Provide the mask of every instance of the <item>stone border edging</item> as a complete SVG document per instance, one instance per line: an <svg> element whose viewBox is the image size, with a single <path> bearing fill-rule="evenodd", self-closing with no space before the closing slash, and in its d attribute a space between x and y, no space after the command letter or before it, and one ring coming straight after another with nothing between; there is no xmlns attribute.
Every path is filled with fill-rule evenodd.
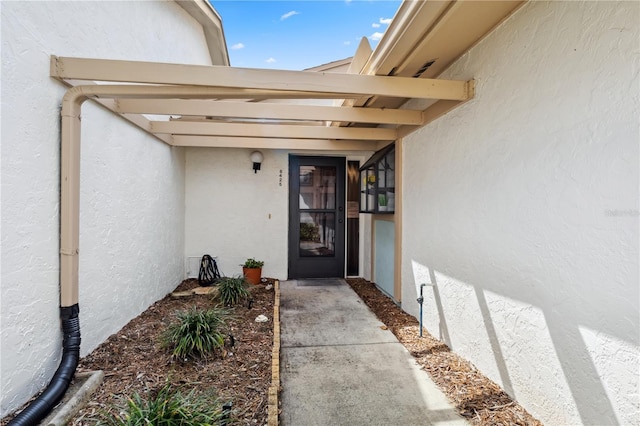
<svg viewBox="0 0 640 426"><path fill-rule="evenodd" d="M272 374L271 385L268 392L268 426L278 426L279 422L279 402L280 380L280 284L279 280L274 280L274 293L273 334L272 363Z"/></svg>
<svg viewBox="0 0 640 426"><path fill-rule="evenodd" d="M76 415L78 411L86 405L92 395L104 380L104 372L101 370L92 371L74 374L74 380L82 382L82 385L78 387L71 387L65 394L65 399L69 398L67 401L55 408L56 409L39 424L49 426L66 426L72 418ZM70 398L66 393L71 393Z"/></svg>

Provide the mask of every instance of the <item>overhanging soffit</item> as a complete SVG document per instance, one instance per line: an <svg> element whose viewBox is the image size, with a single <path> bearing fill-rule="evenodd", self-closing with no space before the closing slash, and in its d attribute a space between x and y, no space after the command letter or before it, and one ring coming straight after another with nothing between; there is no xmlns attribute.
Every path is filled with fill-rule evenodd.
<svg viewBox="0 0 640 426"><path fill-rule="evenodd" d="M523 2L427 1L404 1L376 50L372 52L363 39L347 73L238 68L221 65L210 66L64 57L51 56L50 75L69 86L101 85L100 90L87 90L88 97L166 143L175 146L263 148L302 150L373 151L419 128L474 97L474 80L449 80L437 78L443 70L518 7ZM416 100L411 109L405 107L408 100ZM185 2L192 8L198 2Z"/></svg>

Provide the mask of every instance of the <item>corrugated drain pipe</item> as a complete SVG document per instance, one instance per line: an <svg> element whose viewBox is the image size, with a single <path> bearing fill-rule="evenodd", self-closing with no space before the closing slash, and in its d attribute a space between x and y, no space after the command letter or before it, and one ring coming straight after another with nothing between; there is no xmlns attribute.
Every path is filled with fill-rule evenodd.
<svg viewBox="0 0 640 426"><path fill-rule="evenodd" d="M78 266L79 262L79 207L80 185L80 136L81 126L80 115L82 103L90 97L98 96L106 98L172 98L176 97L193 98L214 98L222 94L228 95L228 91L219 88L195 86L116 85L89 85L72 87L63 97L61 112L61 158L60 241L60 314L63 331L63 351L61 363L47 387L38 398L31 403L10 422L7 426L34 426L47 416L64 395L72 379L79 360L80 347Z"/></svg>

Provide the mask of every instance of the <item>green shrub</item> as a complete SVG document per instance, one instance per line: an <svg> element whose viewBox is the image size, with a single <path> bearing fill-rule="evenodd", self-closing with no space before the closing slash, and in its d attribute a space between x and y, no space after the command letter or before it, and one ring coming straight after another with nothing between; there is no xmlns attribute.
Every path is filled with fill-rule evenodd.
<svg viewBox="0 0 640 426"><path fill-rule="evenodd" d="M162 335L162 345L165 347L172 347L173 351L172 355L179 358L196 357L205 357L224 346L224 340L227 329L227 323L230 318L229 311L221 307L216 307L206 310L202 310L195 307L187 311L178 312L176 321L170 324L167 329Z"/></svg>
<svg viewBox="0 0 640 426"><path fill-rule="evenodd" d="M264 261L255 260L254 258L248 258L242 266L245 268L262 268L264 265Z"/></svg>
<svg viewBox="0 0 640 426"><path fill-rule="evenodd" d="M250 296L250 292L248 288L248 282L244 276L236 276L232 277L223 277L217 282L218 294L217 296L224 305L227 306L233 305L241 301L246 299Z"/></svg>
<svg viewBox="0 0 640 426"><path fill-rule="evenodd" d="M194 389L184 396L179 390L174 390L167 384L158 393L155 397L144 398L137 392L121 406L116 408L120 415L106 414L103 421L99 422L100 425L123 426L145 426L149 425L160 426L183 426L196 425L203 426L224 424L223 419L225 415L218 399L213 392L196 394Z"/></svg>

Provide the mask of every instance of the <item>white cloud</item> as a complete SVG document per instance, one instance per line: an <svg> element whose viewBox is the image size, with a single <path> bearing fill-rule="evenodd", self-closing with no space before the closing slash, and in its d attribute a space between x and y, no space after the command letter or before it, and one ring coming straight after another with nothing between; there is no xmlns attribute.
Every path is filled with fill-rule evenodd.
<svg viewBox="0 0 640 426"><path fill-rule="evenodd" d="M264 61L268 63L273 63L277 62L275 58L271 57L267 59Z"/></svg>
<svg viewBox="0 0 640 426"><path fill-rule="evenodd" d="M237 50L242 49L246 46L242 43L237 43L231 46L232 51L233 50Z"/></svg>
<svg viewBox="0 0 640 426"><path fill-rule="evenodd" d="M344 41L343 44L349 46L347 45L351 45L351 41Z"/></svg>
<svg viewBox="0 0 640 426"><path fill-rule="evenodd" d="M372 27L375 28L379 28L381 25L378 23L372 23Z"/></svg>
<svg viewBox="0 0 640 426"><path fill-rule="evenodd" d="M369 38L374 41L377 41L381 39L384 33L380 32L374 32Z"/></svg>
<svg viewBox="0 0 640 426"><path fill-rule="evenodd" d="M380 18L379 21L380 24L389 25L391 23L392 19L393 18Z"/></svg>
<svg viewBox="0 0 640 426"><path fill-rule="evenodd" d="M299 12L295 11L291 11L287 13L286 13L280 17L281 22L282 21L291 17L295 15L301 14Z"/></svg>

